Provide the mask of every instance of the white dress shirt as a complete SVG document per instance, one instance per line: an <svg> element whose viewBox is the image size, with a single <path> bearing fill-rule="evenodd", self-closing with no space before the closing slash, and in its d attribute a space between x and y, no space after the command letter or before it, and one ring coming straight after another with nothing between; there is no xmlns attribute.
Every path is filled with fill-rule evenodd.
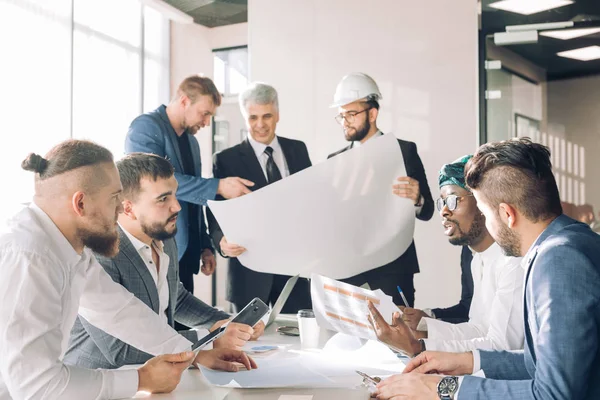
<svg viewBox="0 0 600 400"><path fill-rule="evenodd" d="M0 292L3 298L0 304L0 400L17 399L108 399L130 397L136 393L138 385L138 374L136 370L91 370L63 365L62 359L67 348L70 332L78 313L97 327L135 347L152 354L173 353L190 350L191 343L161 321L155 313L120 285L114 282L97 261L89 248L78 254L50 218L34 203L15 214L0 231ZM139 326L152 326L152 329L140 330Z"/></svg>
<svg viewBox="0 0 600 400"><path fill-rule="evenodd" d="M164 324L168 324L167 311L169 306L170 292L167 276L170 258L164 251L163 241L159 241L153 240L152 245L159 257L159 270L157 274L157 269L152 257L152 249L143 242L138 239L121 226L122 229L136 250L148 269L156 285L159 298L159 316ZM196 332L197 339L202 338L210 333L208 329L199 326L191 328ZM203 346L203 350L208 350L213 349L213 343Z"/></svg>
<svg viewBox="0 0 600 400"><path fill-rule="evenodd" d="M430 318L422 318L421 322L425 324L428 332L428 339L424 339L427 350L454 352L463 352L477 349L496 350L515 350L523 348L524 340L523 315L523 299L522 295L524 275L521 265L521 258L504 256L499 245L495 243L482 253L474 253L471 265L474 287L474 291L469 314L469 321L461 324L453 324Z"/></svg>
<svg viewBox="0 0 600 400"><path fill-rule="evenodd" d="M288 177L290 174L289 169L279 142L276 135L269 145L267 145L254 140L250 134L248 134L248 139L250 144L253 149L260 164L264 174L267 179L266 165L268 160L268 156L265 152L265 149L269 146L273 149L272 155L275 163L279 169L282 179Z"/></svg>
<svg viewBox="0 0 600 400"><path fill-rule="evenodd" d="M152 248L138 239L121 226L121 227L144 263L152 277L157 289L159 300L159 315L163 323L168 324L167 313L167 309L169 305L169 289L167 279L167 275L170 258L163 250L163 245L162 241L157 241L153 240L152 246L159 257L159 267L157 272L157 267L153 260L152 253Z"/></svg>

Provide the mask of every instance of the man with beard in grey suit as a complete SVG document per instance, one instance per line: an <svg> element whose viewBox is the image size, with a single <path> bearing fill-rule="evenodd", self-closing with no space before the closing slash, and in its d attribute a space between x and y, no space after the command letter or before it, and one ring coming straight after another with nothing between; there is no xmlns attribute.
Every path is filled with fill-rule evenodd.
<svg viewBox="0 0 600 400"><path fill-rule="evenodd" d="M122 285L157 313L163 321L173 327L175 321L198 328L178 332L193 343L208 333L207 328L211 331L228 321L229 315L206 304L185 289L179 279L177 249L174 239L178 214L181 208L175 196L177 185L172 165L165 159L155 155L142 153L132 153L117 163L123 189L123 210L119 217L119 232L120 238L119 253L112 258L96 254L98 260L114 281ZM117 368L129 364L140 364L146 362L151 356L106 333L79 316L72 329L69 347L64 359L66 363L88 368ZM255 329L246 325L230 323L224 335L214 343L215 348L240 349L248 340L255 339L262 334L265 325L260 321ZM139 329L153 329L149 325Z"/></svg>

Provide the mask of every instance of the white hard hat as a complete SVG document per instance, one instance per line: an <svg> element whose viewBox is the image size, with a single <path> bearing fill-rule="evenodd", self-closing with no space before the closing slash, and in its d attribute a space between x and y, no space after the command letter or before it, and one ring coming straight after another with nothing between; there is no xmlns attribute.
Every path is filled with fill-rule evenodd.
<svg viewBox="0 0 600 400"><path fill-rule="evenodd" d="M335 91L333 103L330 106L330 108L340 107L361 99L368 100L378 100L382 97L376 82L369 76L363 73L352 73L343 77L337 86Z"/></svg>

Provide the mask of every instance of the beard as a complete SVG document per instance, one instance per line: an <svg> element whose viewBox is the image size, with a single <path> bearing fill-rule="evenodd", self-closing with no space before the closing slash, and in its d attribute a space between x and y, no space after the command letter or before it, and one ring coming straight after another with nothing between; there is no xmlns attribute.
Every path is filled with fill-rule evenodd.
<svg viewBox="0 0 600 400"><path fill-rule="evenodd" d="M101 232L93 231L86 228L79 228L77 234L82 240L84 246L87 247L94 252L107 257L111 258L117 255L119 251L119 244L120 242L118 233L115 228L112 232L109 228Z"/></svg>
<svg viewBox="0 0 600 400"><path fill-rule="evenodd" d="M345 137L347 141L360 141L366 137L371 127L370 121L366 118L365 121L362 125L355 129L354 133L352 134L347 131L345 131Z"/></svg>
<svg viewBox="0 0 600 400"><path fill-rule="evenodd" d="M453 245L460 246L472 246L477 244L482 238L485 227L485 218L481 213L477 213L477 214L473 220L470 230L468 232L464 232L461 228L459 223L454 220L448 219L448 222L454 223L458 234L456 236L449 238L449 242Z"/></svg>
<svg viewBox="0 0 600 400"><path fill-rule="evenodd" d="M171 216L165 223L157 222L152 223L148 224L143 221L140 221L142 231L152 239L161 241L172 238L177 232L177 227L175 226L173 230L169 232L166 227L169 223L173 221L175 217L179 214L177 213Z"/></svg>
<svg viewBox="0 0 600 400"><path fill-rule="evenodd" d="M518 234L514 232L506 226L500 222L500 229L498 232L497 237L494 238L506 256L515 257L521 257L521 251L520 238Z"/></svg>
<svg viewBox="0 0 600 400"><path fill-rule="evenodd" d="M186 132L191 135L193 136L194 135L198 132L200 128L198 125L192 126L191 126L188 124L186 119L184 115L182 124L185 131L184 133Z"/></svg>

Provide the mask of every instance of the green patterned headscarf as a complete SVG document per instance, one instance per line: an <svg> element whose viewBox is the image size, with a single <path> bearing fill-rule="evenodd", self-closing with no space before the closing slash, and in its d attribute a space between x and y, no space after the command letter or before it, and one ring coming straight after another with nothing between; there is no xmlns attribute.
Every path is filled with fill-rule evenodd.
<svg viewBox="0 0 600 400"><path fill-rule="evenodd" d="M439 188L448 185L456 185L468 190L465 183L464 170L466 164L472 157L472 155L467 155L460 158L449 164L443 165L440 171L439 176Z"/></svg>

